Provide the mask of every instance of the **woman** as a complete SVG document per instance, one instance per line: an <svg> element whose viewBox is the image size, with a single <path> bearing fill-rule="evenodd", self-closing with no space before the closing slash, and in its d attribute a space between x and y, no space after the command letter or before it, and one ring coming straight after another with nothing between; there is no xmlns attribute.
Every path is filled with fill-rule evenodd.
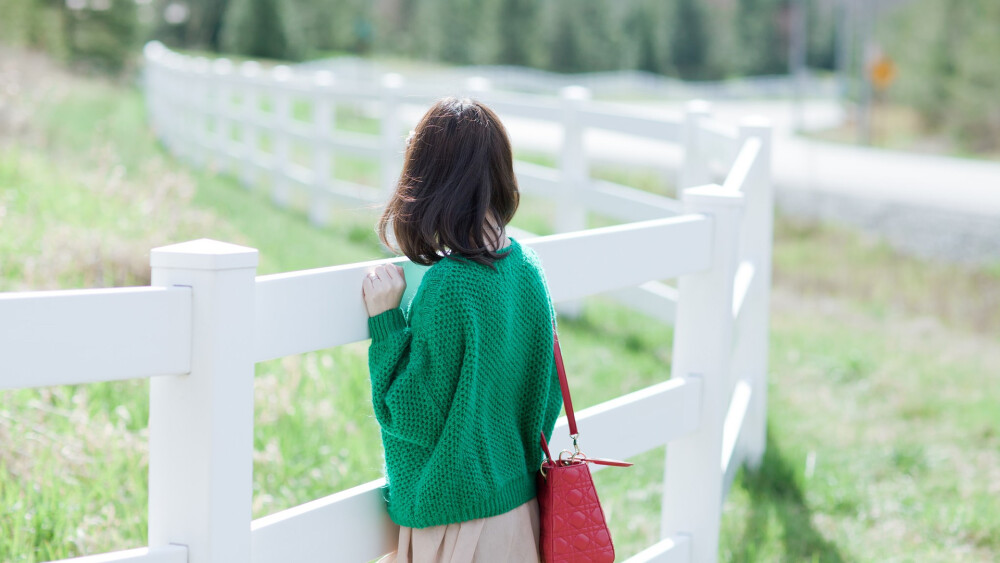
<svg viewBox="0 0 1000 563"><path fill-rule="evenodd" d="M387 235L390 225L399 250L413 262L429 266L404 316L399 304L406 286L402 269L392 265L377 266L364 280L362 293L369 316L369 361L374 411L382 431L387 485L383 491L391 518L400 526L398 550L383 560L405 562L538 561L539 522L534 479L541 462L539 432L550 438L562 401L553 355L554 312L539 257L504 231L520 202L509 139L495 112L474 100L446 98L431 106L408 141L401 178L375 229L384 243L395 250Z"/></svg>

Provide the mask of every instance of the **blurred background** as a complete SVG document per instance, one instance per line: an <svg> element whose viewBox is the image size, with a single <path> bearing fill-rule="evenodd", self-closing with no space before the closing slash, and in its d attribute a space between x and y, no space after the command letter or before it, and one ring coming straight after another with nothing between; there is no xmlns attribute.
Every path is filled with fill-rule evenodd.
<svg viewBox="0 0 1000 563"><path fill-rule="evenodd" d="M241 188L239 179L214 167L195 168L173 157L158 140L147 119L142 48L151 39L185 55L333 73L363 82L394 72L412 86L484 77L495 89L556 97L564 86L586 85L594 98L654 116L680 116L688 98L709 99L721 120L761 113L774 125L773 166L777 203L774 246L768 452L762 470L739 475L724 509L720 559L727 561L995 561L1000 559L1000 193L1000 2L993 0L212 0L0 0L0 292L149 284L149 248L204 236L260 248L262 274L384 257L373 231L375 212L369 207L335 207L326 226L316 226L297 206L275 207L266 192ZM147 381L0 391L0 561L43 561L146 544ZM382 463L366 374L366 343L258 364L253 515L259 517L379 477ZM583 407L662 380L669 371L672 331L597 297L560 325L576 396ZM634 471L597 474L621 556L631 555L657 538L663 448L638 457ZM591 176L658 193L674 193L671 165L657 145L627 144L597 134L586 137ZM528 121L507 122L519 159L545 164L556 158L558 140ZM540 234L554 233L552 204L526 197L513 225ZM379 177L377 167L347 159L335 165L345 180L363 182ZM364 133L373 126L363 106L338 113L337 128Z"/></svg>
<svg viewBox="0 0 1000 563"><path fill-rule="evenodd" d="M998 78L993 57L998 39L989 31L995 5L987 0L952 3L930 0L737 0L609 1L597 0L381 0L366 2L358 0L208 0L197 2L146 0L127 2L120 0L4 0L0 32L5 44L39 50L78 69L97 69L112 73L135 71L137 49L147 40L158 39L173 48L257 58L299 61L346 55L463 65L514 65L565 73L628 70L692 80L718 80L741 76L836 72L840 93L857 102L867 103L874 92L908 134L886 132L897 143L923 144L909 138L920 121L926 133L950 135L954 150L994 155L998 150L998 119L993 95Z"/></svg>

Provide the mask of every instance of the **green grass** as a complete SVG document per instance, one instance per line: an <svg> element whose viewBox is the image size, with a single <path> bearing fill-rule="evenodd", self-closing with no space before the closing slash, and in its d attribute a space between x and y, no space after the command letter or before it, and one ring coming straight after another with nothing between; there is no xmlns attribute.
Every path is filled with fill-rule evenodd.
<svg viewBox="0 0 1000 563"><path fill-rule="evenodd" d="M1000 509L987 492L996 490L1000 454L996 433L1000 392L990 381L1000 352L988 337L931 326L917 319L899 317L881 321L843 309L827 311L803 301L797 303L798 315L775 315L772 334L769 453L760 474L742 476L731 497L724 522L726 536L741 539L726 546L734 560L905 560L938 561L995 559L1000 528Z"/></svg>
<svg viewBox="0 0 1000 563"><path fill-rule="evenodd" d="M977 152L962 146L961 142L942 131L930 128L921 117L915 108L899 103L876 102L872 106L868 142L871 146L893 150L927 154L942 155L995 161L1000 160L1000 150L984 151ZM863 142L859 123L854 115L848 120L834 128L810 132L804 135L813 139L848 144L859 144Z"/></svg>
<svg viewBox="0 0 1000 563"><path fill-rule="evenodd" d="M741 472L725 506L720 553L722 561L992 561L1000 558L1000 415L995 366L999 365L1000 267L972 270L903 258L879 243L844 230L779 221L776 232L767 456L759 472ZM232 178L186 169L164 154L146 130L141 96L135 91L70 77L52 69L43 82L22 85L39 102L27 131L0 140L0 290L148 284L148 249L159 245L206 236L260 248L262 274L365 260L382 256L373 231L374 212L362 208L336 209L329 229L311 227L301 210L277 210L262 190L245 190ZM148 382L132 381L0 392L0 561L38 561L140 546L146 542L146 502ZM258 364L255 383L254 517L262 516L379 477L382 461L367 379L366 342ZM560 319L561 337L579 409L662 380L669 376L672 331L600 298L591 298L579 319ZM634 457L635 467L602 471L595 476L622 560L657 540L664 448ZM513 225L542 234L551 232L553 205L526 195ZM654 191L669 190L652 172L599 168L594 174ZM374 165L337 159L334 173L355 182L378 178Z"/></svg>

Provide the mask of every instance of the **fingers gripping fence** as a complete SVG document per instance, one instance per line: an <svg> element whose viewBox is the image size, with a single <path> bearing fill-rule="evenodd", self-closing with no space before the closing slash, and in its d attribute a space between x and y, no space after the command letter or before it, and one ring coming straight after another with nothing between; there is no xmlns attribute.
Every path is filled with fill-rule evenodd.
<svg viewBox="0 0 1000 563"><path fill-rule="evenodd" d="M544 263L553 300L562 305L600 293L675 326L671 378L581 411L590 449L621 460L667 444L660 540L629 561L716 561L721 508L739 465L759 465L765 448L766 388L772 224L769 128L751 119L734 129L713 121L705 103L692 103L682 121L655 120L593 103L581 89L568 90L560 100L487 92L480 82L476 93L502 115L554 121L567 133L557 169L519 163L516 170L523 190L556 199L569 215L557 220L565 232L540 238L520 232L522 244L534 248ZM376 481L251 521L254 363L368 339L365 309L356 290L372 262L257 277L257 250L203 239L151 251L151 287L0 294L0 390L150 377L149 547L75 559L81 562L173 563L323 561L369 561L392 549L397 530L386 513ZM195 164L224 166L248 183L268 181L277 204L286 205L294 190L306 190L313 219L322 223L332 201L379 201L400 164L402 103L435 98L439 93L407 92L396 77L374 84L341 84L329 72L300 76L290 69L266 72L254 63L239 66L188 58L154 44L147 46L147 96L152 127L172 152ZM583 137L587 130L609 130L683 146L685 155L678 170L680 202L590 178ZM376 154L384 169L375 186L353 186L331 178L335 154ZM376 104L384 131L374 137L335 130L338 104L345 100ZM316 151L308 166L286 159L281 138L306 140ZM586 230L580 214L597 209L624 222L620 225ZM314 124L296 120L292 98L312 100ZM256 146L265 131L274 136L272 155ZM257 111L264 99L278 109L272 116ZM557 430L553 448L568 447ZM585 255L603 256L599 263L579 259ZM677 278L676 287L658 281Z"/></svg>

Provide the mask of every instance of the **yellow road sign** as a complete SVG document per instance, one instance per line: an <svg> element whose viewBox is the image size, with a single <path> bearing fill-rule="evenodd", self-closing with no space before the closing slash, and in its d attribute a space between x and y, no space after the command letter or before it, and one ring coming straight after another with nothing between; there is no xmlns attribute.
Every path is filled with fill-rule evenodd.
<svg viewBox="0 0 1000 563"><path fill-rule="evenodd" d="M881 55L869 67L870 78L874 87L879 90L886 90L892 83L896 76L897 72L895 63L887 56Z"/></svg>

